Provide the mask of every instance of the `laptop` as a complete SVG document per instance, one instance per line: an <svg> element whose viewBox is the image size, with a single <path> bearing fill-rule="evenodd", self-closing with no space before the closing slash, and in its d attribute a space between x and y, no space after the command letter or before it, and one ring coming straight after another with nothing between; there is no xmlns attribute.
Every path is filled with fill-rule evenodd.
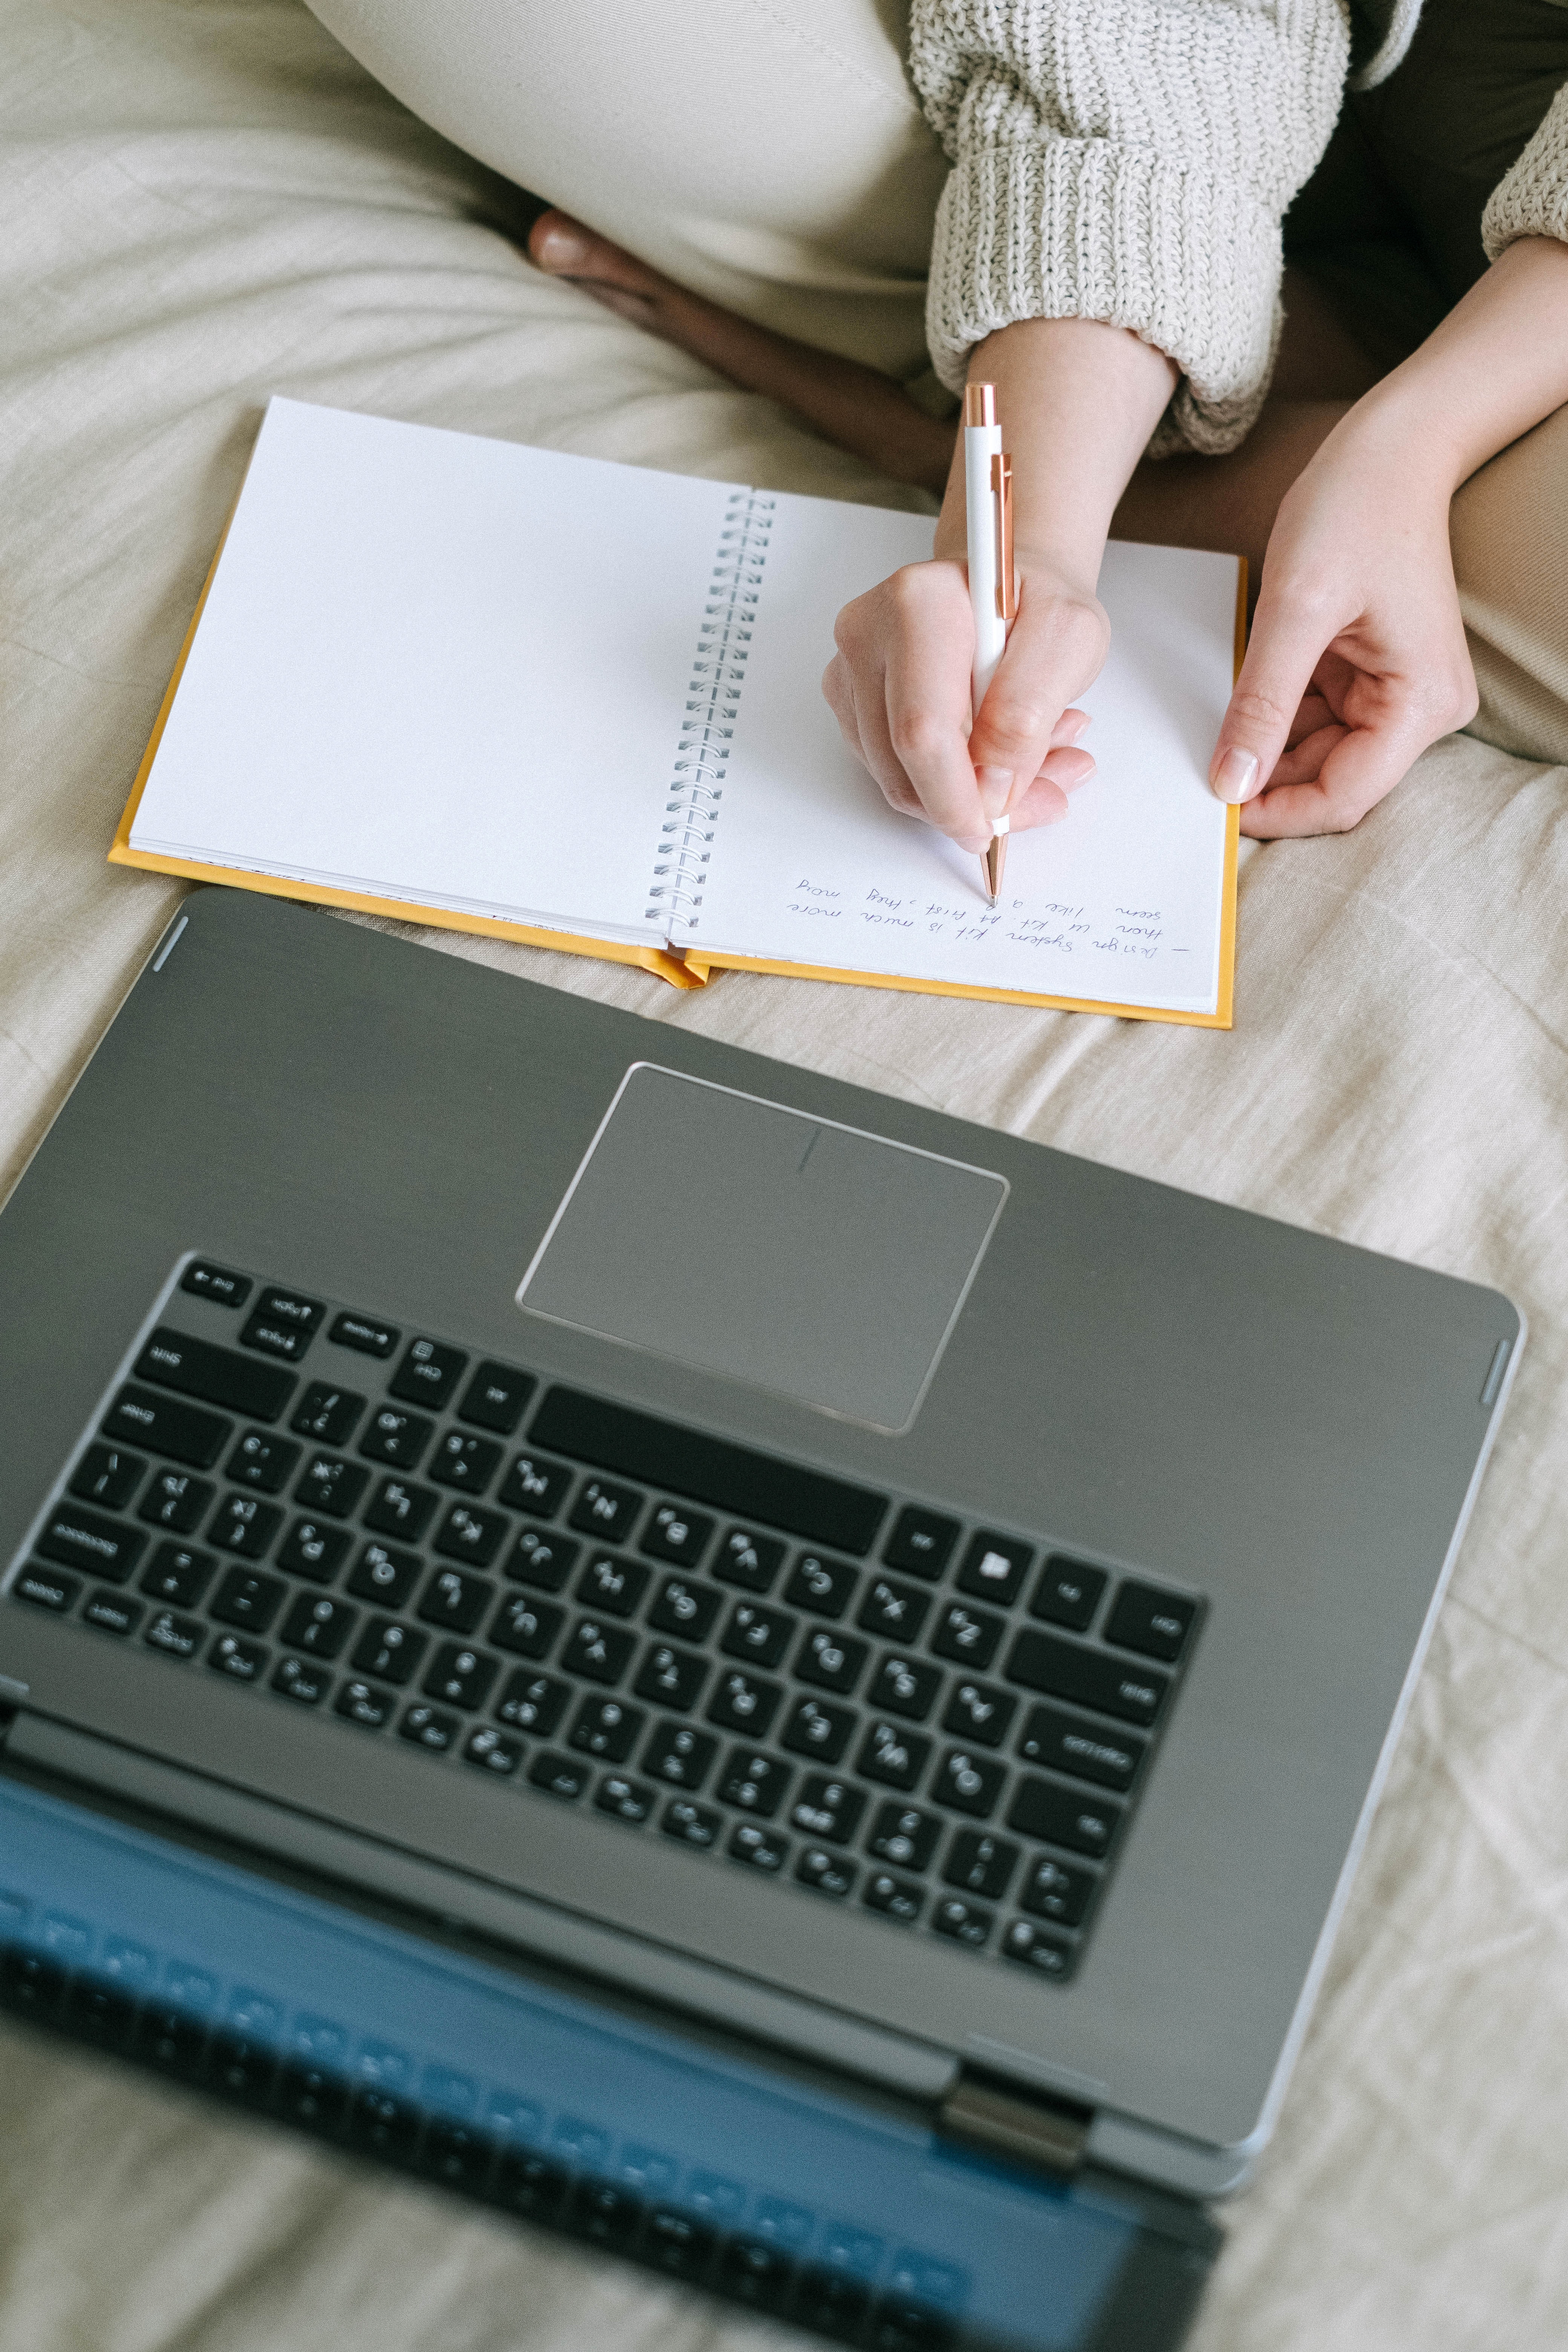
<svg viewBox="0 0 1568 2352"><path fill-rule="evenodd" d="M463 1937L639 2013L924 2119L949 2142L1057 2184L1114 2178L1199 2203L1245 2181L1273 2125L1521 1346L1520 1314L1499 1294L255 895L205 888L186 899L0 1218L0 1769L406 1925Z"/></svg>

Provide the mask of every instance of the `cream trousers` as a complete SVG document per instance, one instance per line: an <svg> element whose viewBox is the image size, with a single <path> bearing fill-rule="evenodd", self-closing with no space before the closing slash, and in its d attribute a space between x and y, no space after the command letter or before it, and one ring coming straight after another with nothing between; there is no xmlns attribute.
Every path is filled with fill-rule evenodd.
<svg viewBox="0 0 1568 2352"><path fill-rule="evenodd" d="M424 121L505 176L565 209L684 284L762 322L915 383L928 373L922 322L926 261L946 162L921 113L905 67L906 0L310 0L317 15L359 60ZM1530 758L1568 762L1568 408L1494 459L1458 493L1451 521L1456 570L1482 699L1472 733Z"/></svg>

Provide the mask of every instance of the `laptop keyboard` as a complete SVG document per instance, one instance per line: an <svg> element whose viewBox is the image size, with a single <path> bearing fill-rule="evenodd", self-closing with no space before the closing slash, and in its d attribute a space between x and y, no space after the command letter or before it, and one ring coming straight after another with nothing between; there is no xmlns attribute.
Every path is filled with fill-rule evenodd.
<svg viewBox="0 0 1568 2352"><path fill-rule="evenodd" d="M1202 1604L1192 1595L1067 1554L1031 1534L982 1525L711 1437L302 1291L196 1259L168 1297L205 1300L221 1315L162 1314L72 1459L7 1582L10 1598L194 1670L341 1723L346 1736L395 1739L439 1764L512 1782L533 1802L581 1805L637 1834L665 1837L820 1899L1061 1982L1072 1976L1194 1640Z"/></svg>

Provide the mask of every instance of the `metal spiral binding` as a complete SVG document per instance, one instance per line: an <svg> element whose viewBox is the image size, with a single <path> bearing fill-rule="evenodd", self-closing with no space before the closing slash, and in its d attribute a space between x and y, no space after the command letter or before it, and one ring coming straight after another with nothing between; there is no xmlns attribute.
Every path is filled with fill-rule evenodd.
<svg viewBox="0 0 1568 2352"><path fill-rule="evenodd" d="M736 713L744 679L776 499L742 488L729 495L690 676L647 910L650 917L663 916L670 930L696 928L703 895L701 886L721 804Z"/></svg>

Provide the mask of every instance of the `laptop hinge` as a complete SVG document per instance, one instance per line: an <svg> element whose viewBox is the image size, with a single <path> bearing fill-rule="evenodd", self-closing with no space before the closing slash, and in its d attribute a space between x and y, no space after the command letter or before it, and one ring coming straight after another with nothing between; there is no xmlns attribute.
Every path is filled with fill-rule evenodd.
<svg viewBox="0 0 1568 2352"><path fill-rule="evenodd" d="M1092 2117L1091 2110L1064 2100L1053 2101L988 2077L964 2071L939 2106L939 2127L945 2136L1064 2179L1079 2171Z"/></svg>

